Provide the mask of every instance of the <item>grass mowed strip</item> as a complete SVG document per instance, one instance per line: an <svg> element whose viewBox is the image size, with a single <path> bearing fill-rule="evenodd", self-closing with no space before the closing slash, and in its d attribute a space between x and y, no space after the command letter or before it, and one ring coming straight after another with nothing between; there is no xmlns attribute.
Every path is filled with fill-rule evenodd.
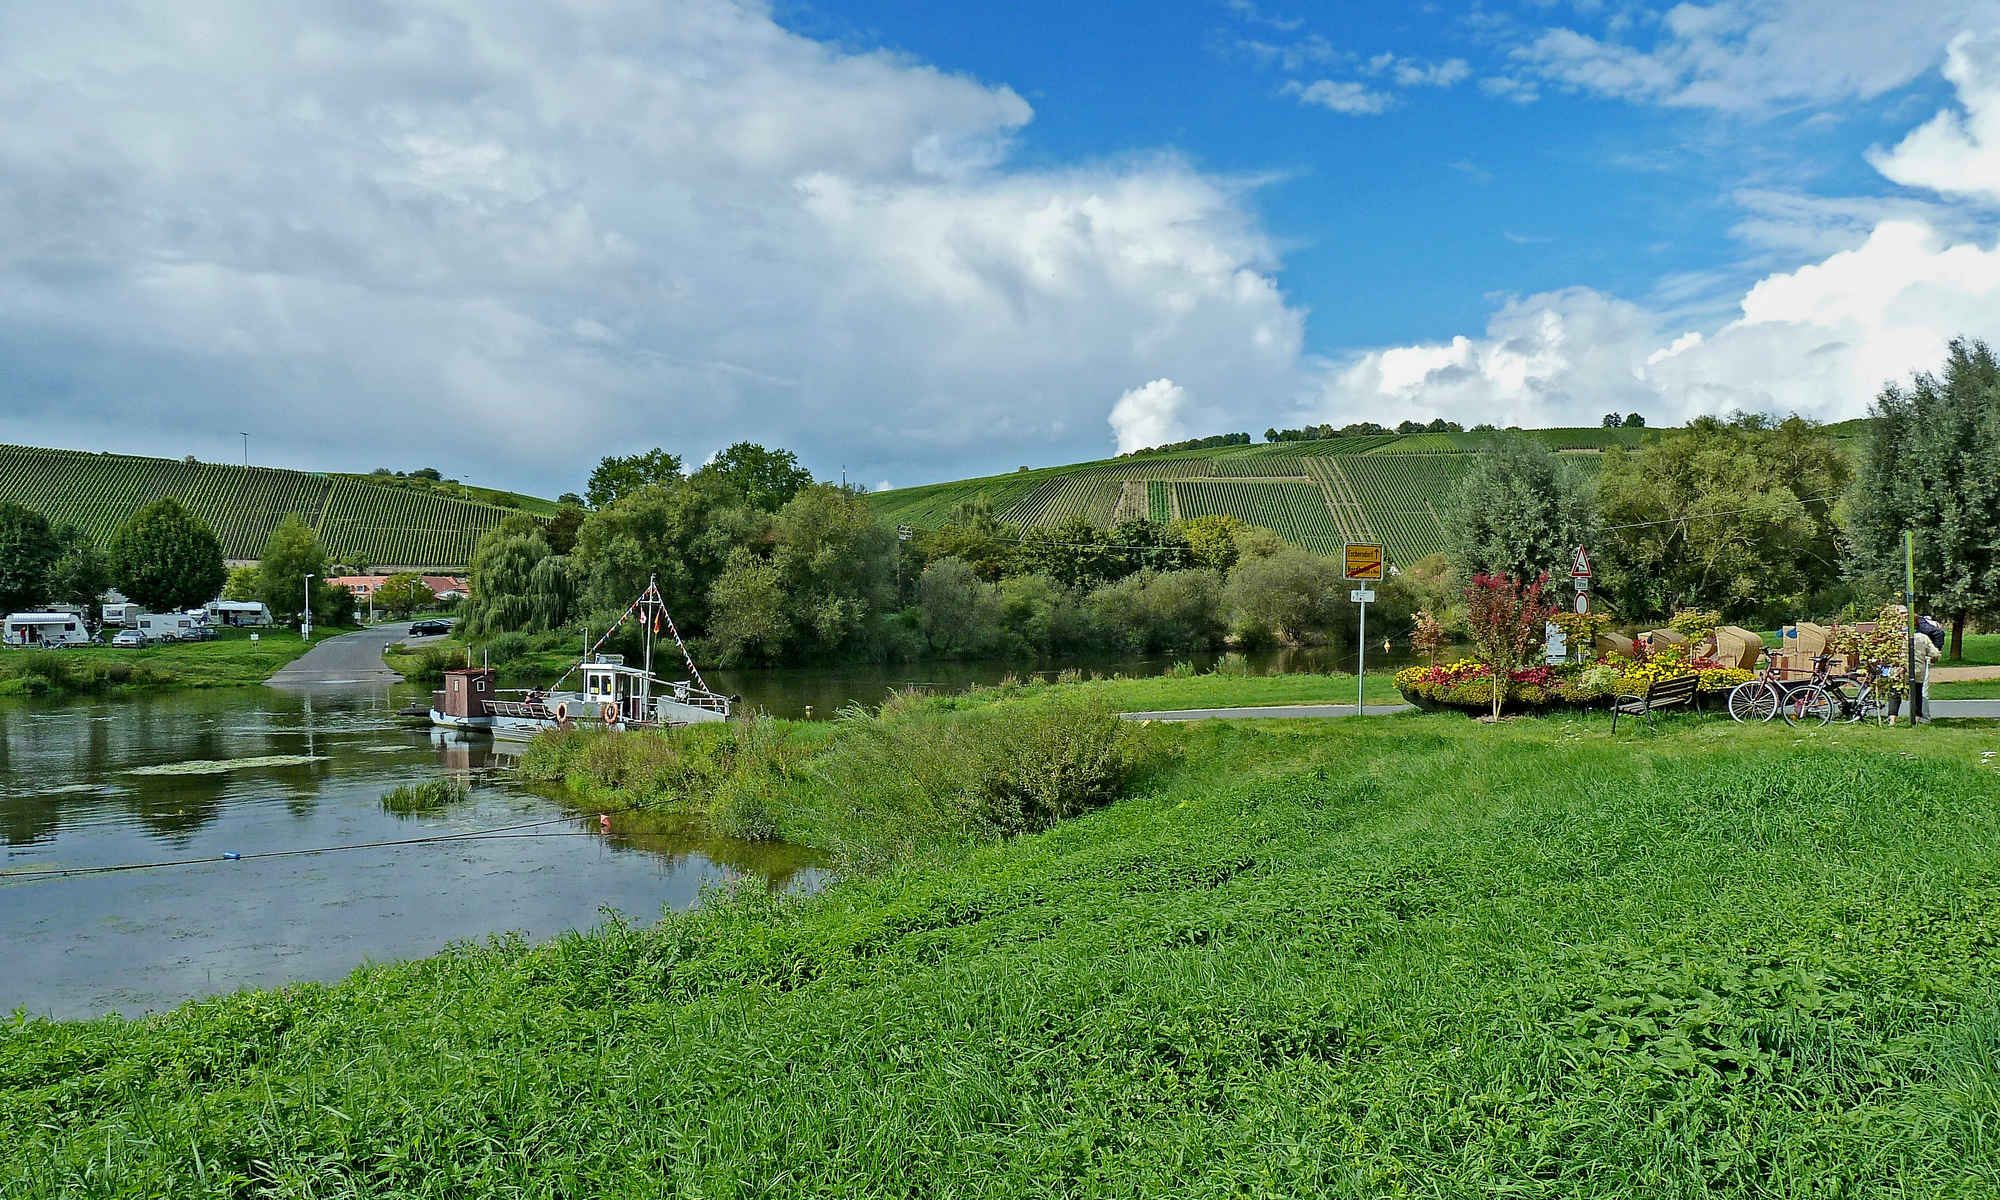
<svg viewBox="0 0 2000 1200"><path fill-rule="evenodd" d="M224 629L215 641L160 644L143 648L92 646L47 650L8 649L0 652L0 695L52 695L160 688L197 688L257 685L310 648L296 631L261 631L254 642L247 630Z"/></svg>
<svg viewBox="0 0 2000 1200"><path fill-rule="evenodd" d="M361 971L344 983L238 995L140 1022L13 1023L0 1036L0 1193L180 1194L1133 1196L1340 1195L1523 1196L1986 1195L1999 1188L2000 780L1986 731L1750 728L1673 718L1657 734L1610 738L1593 718L1480 725L1452 715L1354 720L1147 727L1153 757L1124 800L1040 833L852 877L806 899L743 889L650 929L616 925L531 948L509 941Z"/></svg>

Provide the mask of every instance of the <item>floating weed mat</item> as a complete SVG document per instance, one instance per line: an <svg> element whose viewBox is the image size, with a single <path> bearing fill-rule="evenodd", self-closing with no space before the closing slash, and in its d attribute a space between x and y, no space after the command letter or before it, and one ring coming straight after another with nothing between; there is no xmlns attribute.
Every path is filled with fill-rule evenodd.
<svg viewBox="0 0 2000 1200"><path fill-rule="evenodd" d="M314 755L266 755L224 760L195 760L128 769L125 774L145 776L187 776L225 774L232 771L276 767L300 766L326 761L328 756Z"/></svg>
<svg viewBox="0 0 2000 1200"><path fill-rule="evenodd" d="M436 811L464 801L470 796L470 784L464 779L456 776L401 786L383 795L381 802L384 810L399 814L412 814Z"/></svg>

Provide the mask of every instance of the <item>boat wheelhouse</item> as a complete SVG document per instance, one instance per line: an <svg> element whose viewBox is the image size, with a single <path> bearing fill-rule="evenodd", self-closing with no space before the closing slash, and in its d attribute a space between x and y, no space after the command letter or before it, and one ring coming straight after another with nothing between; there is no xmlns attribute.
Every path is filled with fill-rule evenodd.
<svg viewBox="0 0 2000 1200"><path fill-rule="evenodd" d="M671 727L726 720L731 713L732 699L708 690L669 617L655 585L651 585L585 657L547 689L498 691L495 672L489 668L462 668L445 671L443 688L433 693L430 718L434 725L463 730L488 730L498 737L529 739L545 730L597 726L610 730ZM661 630L671 631L692 678L678 681L662 679L651 670L653 636ZM621 655L596 652L627 619L638 618L644 631L645 666L628 666ZM560 686L574 674L579 680L574 690Z"/></svg>

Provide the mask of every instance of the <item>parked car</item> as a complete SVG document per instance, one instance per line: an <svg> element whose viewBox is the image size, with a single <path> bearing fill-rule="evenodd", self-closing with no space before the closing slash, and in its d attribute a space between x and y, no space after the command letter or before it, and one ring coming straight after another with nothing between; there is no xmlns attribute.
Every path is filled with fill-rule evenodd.
<svg viewBox="0 0 2000 1200"><path fill-rule="evenodd" d="M217 640L219 636L218 632L213 628L205 625L198 625L191 628L180 635L180 640L194 642L201 642Z"/></svg>
<svg viewBox="0 0 2000 1200"><path fill-rule="evenodd" d="M449 633L453 624L449 620L431 619L418 621L412 624L410 631L410 636L441 636Z"/></svg>
<svg viewBox="0 0 2000 1200"><path fill-rule="evenodd" d="M116 647L133 648L143 648L151 644L151 639L142 631L135 629L120 630L112 639L110 644Z"/></svg>

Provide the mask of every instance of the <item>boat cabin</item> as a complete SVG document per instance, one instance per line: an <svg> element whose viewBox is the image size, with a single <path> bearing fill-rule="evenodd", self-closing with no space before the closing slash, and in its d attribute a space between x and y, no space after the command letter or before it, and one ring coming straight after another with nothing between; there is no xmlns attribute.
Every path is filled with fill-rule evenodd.
<svg viewBox="0 0 2000 1200"><path fill-rule="evenodd" d="M599 655L581 668L584 701L592 712L601 712L605 704L614 704L623 721L645 721L651 719L649 678L644 670L624 665L622 655Z"/></svg>
<svg viewBox="0 0 2000 1200"><path fill-rule="evenodd" d="M489 668L457 668L444 671L444 687L433 694L433 707L444 716L462 719L487 717L488 713L487 705L495 696L496 672Z"/></svg>

